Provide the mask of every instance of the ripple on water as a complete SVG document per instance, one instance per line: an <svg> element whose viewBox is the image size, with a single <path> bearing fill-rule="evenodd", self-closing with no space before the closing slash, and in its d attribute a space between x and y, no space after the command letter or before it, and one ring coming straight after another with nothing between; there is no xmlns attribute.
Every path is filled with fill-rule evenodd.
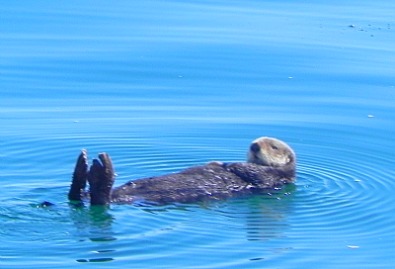
<svg viewBox="0 0 395 269"><path fill-rule="evenodd" d="M392 234L391 228L393 219L387 217L391 208L385 209L385 205L391 202L391 191L394 187L393 174L388 170L383 170L383 165L387 159L378 155L370 154L366 151L339 150L338 148L327 148L319 153L325 152L325 154L303 154L298 157L302 161L298 166L298 190L296 194L296 200L298 211L293 217L297 227L320 233L330 231L341 234L347 238L357 239L362 236L366 239L374 240L378 235L384 236Z"/></svg>
<svg viewBox="0 0 395 269"><path fill-rule="evenodd" d="M326 233L344 240L343 245L358 248L358 237L372 242L378 236L392 236L393 219L387 217L392 213L385 206L390 200L394 175L382 166L388 158L358 150L352 151L334 147L309 149L308 145L301 145L306 149L298 153L298 177L295 190L290 186L277 193L222 202L194 205L173 205L165 207L134 207L115 204L109 211L99 212L88 208L74 209L67 206L66 197L70 176L78 151L82 148L88 148L91 158L95 157L96 153L109 149L118 173L117 185L131 179L177 171L183 168L215 159L228 161L244 159L246 149L232 150L227 149L227 141L203 141L204 147L196 145L191 152L190 141L173 141L165 143L136 138L130 139L108 139L98 137L92 138L24 139L8 143L2 157L11 160L7 175L17 181L8 181L6 196L19 198L3 199L0 214L3 225L0 229L1 237L17 244L26 241L26 232L33 245L45 240L44 246L56 249L75 262L90 263L129 261L142 266L149 260L156 260L163 266L174 266L176 258L182 260L185 267L204 266L190 256L204 256L204 263L213 267L246 266L246 262L258 263L293 253L297 248L311 243L312 239ZM37 208L30 205L46 199L57 204L54 208ZM42 254L42 261L51 261L50 255ZM37 143L40 149L28 146ZM3 256L12 255L12 249ZM237 250L237 259L233 250Z"/></svg>

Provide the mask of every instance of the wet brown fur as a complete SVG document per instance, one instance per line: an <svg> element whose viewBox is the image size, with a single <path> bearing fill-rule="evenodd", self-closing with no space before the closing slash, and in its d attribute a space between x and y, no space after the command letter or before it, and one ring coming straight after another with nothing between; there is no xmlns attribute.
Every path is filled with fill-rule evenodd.
<svg viewBox="0 0 395 269"><path fill-rule="evenodd" d="M205 165L192 167L177 173L154 177L133 180L113 189L114 173L112 162L108 154L104 153L99 154L98 160L94 159L88 172L87 153L84 149L78 157L69 194L69 199L80 201L87 181L90 186L90 197L92 205L106 205L110 203L136 203L141 202L158 204L181 203L190 203L208 200L219 200L241 195L268 191L288 183L292 183L295 179L295 155L291 148L283 142L274 138L262 137L253 141L247 155L247 162L224 163L218 162L212 162Z"/></svg>

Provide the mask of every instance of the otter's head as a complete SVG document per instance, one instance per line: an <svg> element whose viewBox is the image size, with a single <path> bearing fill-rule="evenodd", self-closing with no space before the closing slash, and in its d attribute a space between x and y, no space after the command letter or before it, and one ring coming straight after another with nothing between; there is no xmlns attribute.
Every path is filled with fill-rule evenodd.
<svg viewBox="0 0 395 269"><path fill-rule="evenodd" d="M281 166L295 166L296 158L295 154L291 148L285 143L277 139L268 137L260 137L252 142L249 149L247 157L247 162L252 163L268 166L278 167Z"/></svg>

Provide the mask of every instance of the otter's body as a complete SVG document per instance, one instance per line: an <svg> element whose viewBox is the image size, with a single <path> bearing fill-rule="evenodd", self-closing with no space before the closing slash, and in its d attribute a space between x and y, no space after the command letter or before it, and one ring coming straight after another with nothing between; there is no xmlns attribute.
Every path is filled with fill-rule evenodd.
<svg viewBox="0 0 395 269"><path fill-rule="evenodd" d="M111 203L134 203L142 202L158 204L181 203L187 203L211 200L219 200L241 195L269 191L295 180L295 155L288 145L276 139L263 137L253 141L248 153L248 162L225 163L215 162L200 166L192 167L177 173L154 177L133 180L121 186L111 189L114 182L114 171L110 157L106 153L99 154L99 160L94 159L89 172L88 168L86 151L82 151L78 159L73 176L73 180L69 195L70 200L80 200L87 181L90 185L91 205L103 205Z"/></svg>
<svg viewBox="0 0 395 269"><path fill-rule="evenodd" d="M180 172L156 177L152 177L131 181L113 190L111 196L111 202L120 203L132 203L138 201L146 201L161 204L176 203L186 203L209 200L220 200L239 195L257 192L274 188L292 182L293 175L291 171L285 172L281 170L266 166L246 163L239 163L223 164L214 162L206 165L193 167Z"/></svg>

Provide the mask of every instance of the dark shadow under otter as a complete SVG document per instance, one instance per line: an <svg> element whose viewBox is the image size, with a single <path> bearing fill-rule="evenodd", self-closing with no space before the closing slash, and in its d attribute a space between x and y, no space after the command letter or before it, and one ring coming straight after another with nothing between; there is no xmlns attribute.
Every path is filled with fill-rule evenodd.
<svg viewBox="0 0 395 269"><path fill-rule="evenodd" d="M225 163L213 162L205 165L189 168L178 173L171 174L134 180L113 189L114 179L114 171L111 159L108 154L104 153L99 154L98 159L94 159L89 171L88 169L87 152L83 150L77 160L68 197L73 201L82 201L87 180L90 187L89 192L91 205L106 205L112 203L132 203L144 202L156 204L189 203L213 200L219 200L247 194L268 192L285 184L294 182L295 176L295 168L293 164L278 167L259 165L261 164L239 162L233 163Z"/></svg>

